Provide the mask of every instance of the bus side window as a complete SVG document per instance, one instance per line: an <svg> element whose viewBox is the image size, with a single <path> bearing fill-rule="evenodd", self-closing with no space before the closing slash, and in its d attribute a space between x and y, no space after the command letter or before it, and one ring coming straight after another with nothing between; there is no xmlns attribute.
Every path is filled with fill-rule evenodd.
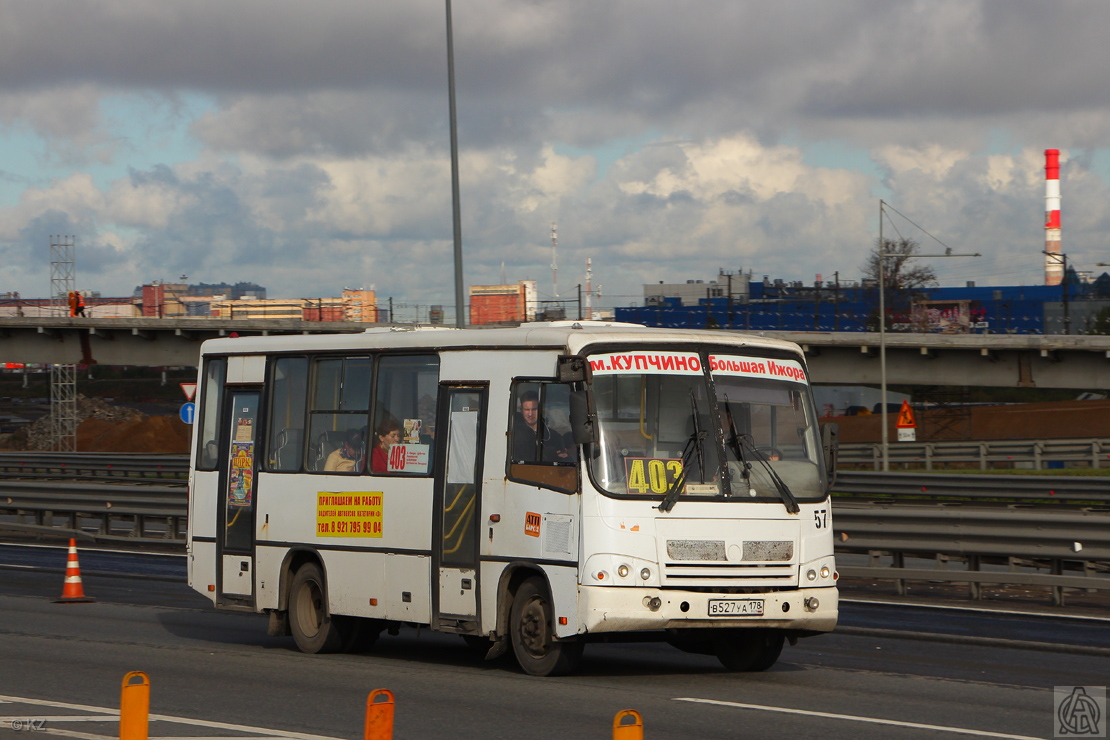
<svg viewBox="0 0 1110 740"><path fill-rule="evenodd" d="M212 471L217 469L217 443L219 432L219 415L226 374L226 358L216 358L205 361L201 393L201 406L197 421L199 432L197 436L199 446L196 465L196 470Z"/></svg>
<svg viewBox="0 0 1110 740"><path fill-rule="evenodd" d="M308 359L304 357L280 357L274 360L271 368L270 387L269 432L267 436L268 451L267 455L268 469L272 471L295 472L300 471L303 454L308 367Z"/></svg>
<svg viewBox="0 0 1110 740"><path fill-rule="evenodd" d="M508 439L508 475L510 479L542 486L565 492L577 491L577 473L578 451L573 441L570 424L570 384L536 381L516 381L512 387L511 418Z"/></svg>
<svg viewBox="0 0 1110 740"><path fill-rule="evenodd" d="M368 357L327 357L316 360L311 385L311 407L309 413L308 446L306 468L311 471L351 474L363 473L366 468L366 443L370 388L372 380L372 359Z"/></svg>
<svg viewBox="0 0 1110 740"><path fill-rule="evenodd" d="M436 440L436 415L439 374L439 359L437 355L387 356L380 359L377 365L375 402L372 431L370 435L370 471L374 474L423 476L432 475L432 464Z"/></svg>

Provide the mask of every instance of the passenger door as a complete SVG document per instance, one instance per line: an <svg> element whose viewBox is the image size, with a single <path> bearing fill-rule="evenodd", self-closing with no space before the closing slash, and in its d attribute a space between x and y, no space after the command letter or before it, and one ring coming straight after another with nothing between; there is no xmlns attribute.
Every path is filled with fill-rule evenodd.
<svg viewBox="0 0 1110 740"><path fill-rule="evenodd" d="M476 633L480 623L478 611L478 567L482 469L488 388L484 385L458 385L442 384L439 395L439 425L435 479L435 496L433 509L434 567L433 601L434 623L440 630L464 633Z"/></svg>
<svg viewBox="0 0 1110 740"><path fill-rule="evenodd" d="M221 490L217 544L220 576L220 594L225 603L252 602L254 594L253 580L254 522L257 494L259 407L260 391L229 387L225 391L225 408L222 416L226 421L221 440L219 455Z"/></svg>

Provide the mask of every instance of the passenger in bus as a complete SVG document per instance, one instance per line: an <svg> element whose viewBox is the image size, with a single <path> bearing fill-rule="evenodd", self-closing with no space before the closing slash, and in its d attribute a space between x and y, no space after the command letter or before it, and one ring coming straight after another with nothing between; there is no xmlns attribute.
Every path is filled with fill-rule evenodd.
<svg viewBox="0 0 1110 740"><path fill-rule="evenodd" d="M574 462L563 434L551 430L540 417L538 392L532 390L527 390L520 394L520 410L515 417L513 427L513 462Z"/></svg>
<svg viewBox="0 0 1110 740"><path fill-rule="evenodd" d="M328 455L323 470L335 472L360 472L363 468L363 435L359 429L353 428L347 430L342 445Z"/></svg>
<svg viewBox="0 0 1110 740"><path fill-rule="evenodd" d="M401 439L401 427L399 422L391 417L387 417L379 425L376 431L376 442L371 454L371 471L377 473L388 472L389 451L392 446L399 443Z"/></svg>

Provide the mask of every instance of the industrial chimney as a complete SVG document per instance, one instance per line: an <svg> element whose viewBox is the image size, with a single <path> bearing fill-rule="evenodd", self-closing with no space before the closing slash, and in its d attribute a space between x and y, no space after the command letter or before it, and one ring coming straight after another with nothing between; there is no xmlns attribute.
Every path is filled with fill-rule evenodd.
<svg viewBox="0 0 1110 740"><path fill-rule="evenodd" d="M1045 284L1052 286L1061 284L1064 278L1063 259L1061 252L1060 192L1059 181L1059 149L1049 149L1045 151L1046 161L1046 207L1045 230Z"/></svg>

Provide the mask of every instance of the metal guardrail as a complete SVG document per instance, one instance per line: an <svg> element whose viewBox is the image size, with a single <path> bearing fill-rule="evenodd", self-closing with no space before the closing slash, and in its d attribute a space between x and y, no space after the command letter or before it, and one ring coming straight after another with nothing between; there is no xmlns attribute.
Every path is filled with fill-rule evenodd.
<svg viewBox="0 0 1110 740"><path fill-rule="evenodd" d="M89 483L20 481L0 480L0 530L61 534L92 539L166 542L183 540L188 506L187 490L184 485L156 485L136 479L129 483Z"/></svg>
<svg viewBox="0 0 1110 740"><path fill-rule="evenodd" d="M1073 439L994 440L974 441L900 442L889 445L889 460L891 464L923 468L927 471L950 464L974 464L985 471L995 464L1032 464L1033 468L1040 469L1053 462L1083 462L1094 468L1110 468L1110 438L1080 438ZM880 443L853 443L839 445L839 462L843 465L868 465L878 472L882 466L882 451Z"/></svg>
<svg viewBox="0 0 1110 740"><path fill-rule="evenodd" d="M185 477L188 472L189 456L178 454L42 452L34 451L1 451L0 456L0 471L11 474L27 473L32 474L55 474L65 476L127 476L161 478Z"/></svg>
<svg viewBox="0 0 1110 740"><path fill-rule="evenodd" d="M840 471L835 488L834 521L838 553L866 554L871 560L868 566L844 565L839 572L848 577L893 579L901 593L908 579L969 584L970 596L979 598L982 584L1017 584L1049 587L1056 603L1063 604L1065 588L1110 589L1110 477L963 475ZM150 477L134 477L106 482L0 480L0 529L110 540L181 542L187 513L186 487ZM80 469L118 471L119 454L60 466L65 456L56 454L42 465L67 473ZM185 472L186 456L146 456L163 461L161 470ZM906 567L906 561L918 558L932 560L937 567ZM953 561L966 561L967 570L946 567ZM0 469L13 462L0 455ZM1040 502L1052 502L1053 506L1032 506ZM137 455L128 463L141 465Z"/></svg>
<svg viewBox="0 0 1110 740"><path fill-rule="evenodd" d="M1075 505L1110 505L1110 477L1086 476L1073 476L949 474L937 474L902 472L890 473L838 470L833 491L847 496L867 498L899 499L920 502L924 499L982 501L987 500L1004 505L1041 502Z"/></svg>
<svg viewBox="0 0 1110 740"><path fill-rule="evenodd" d="M867 503L838 503L834 509L838 553L863 553L870 556L870 566L837 566L842 576L894 580L899 594L905 594L907 579L968 584L970 598L980 599L982 584L1004 584L1049 587L1054 604L1064 605L1064 588L1091 589L1110 589L1110 510L1074 510L1045 512L1028 508ZM907 557L934 560L934 567L906 568ZM966 570L948 569L951 560L966 562ZM984 565L1002 565L1003 569L983 569Z"/></svg>

